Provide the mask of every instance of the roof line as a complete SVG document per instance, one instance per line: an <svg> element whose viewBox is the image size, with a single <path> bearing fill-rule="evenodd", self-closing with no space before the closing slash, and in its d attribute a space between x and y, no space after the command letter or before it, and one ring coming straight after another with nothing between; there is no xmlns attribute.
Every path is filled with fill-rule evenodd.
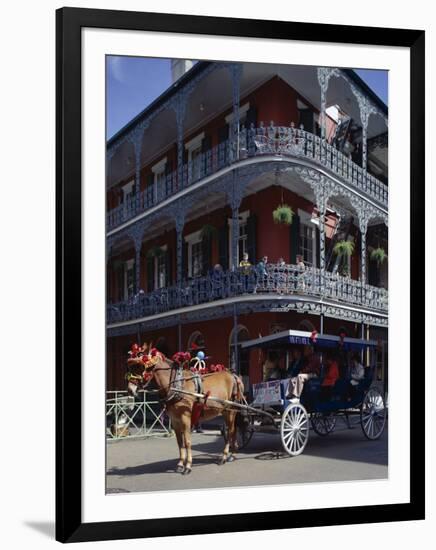
<svg viewBox="0 0 436 550"><path fill-rule="evenodd" d="M191 80L198 74L207 68L210 64L216 61L198 61L194 66L168 88L152 102L126 124L107 141L108 148L126 134L142 119L161 105L177 92L177 91ZM353 69L341 69L369 96L386 115L388 114L388 107L358 75Z"/></svg>

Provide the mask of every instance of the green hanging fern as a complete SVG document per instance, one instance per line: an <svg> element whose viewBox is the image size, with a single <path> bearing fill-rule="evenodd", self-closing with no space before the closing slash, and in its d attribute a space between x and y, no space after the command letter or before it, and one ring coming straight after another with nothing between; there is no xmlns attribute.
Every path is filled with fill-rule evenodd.
<svg viewBox="0 0 436 550"><path fill-rule="evenodd" d="M348 259L352 256L354 249L354 242L350 240L341 240L336 243L332 251L340 258L339 272L342 276L347 277L350 275L348 263Z"/></svg>
<svg viewBox="0 0 436 550"><path fill-rule="evenodd" d="M346 240L341 240L343 241L338 241L335 245L333 251L335 254L341 258L350 258L354 251L354 242L350 240L344 241Z"/></svg>
<svg viewBox="0 0 436 550"><path fill-rule="evenodd" d="M217 234L218 233L217 229L214 225L208 224L206 224L202 227L200 235L201 239L209 239L214 238Z"/></svg>
<svg viewBox="0 0 436 550"><path fill-rule="evenodd" d="M371 260L375 261L379 267L386 259L387 255L384 249L380 247L379 247L371 251Z"/></svg>
<svg viewBox="0 0 436 550"><path fill-rule="evenodd" d="M294 213L292 209L289 205L282 203L273 211L273 219L276 224L291 225L293 220Z"/></svg>
<svg viewBox="0 0 436 550"><path fill-rule="evenodd" d="M163 253L163 250L158 246L154 246L148 250L147 253L147 258L152 258L156 257L156 258L160 257Z"/></svg>

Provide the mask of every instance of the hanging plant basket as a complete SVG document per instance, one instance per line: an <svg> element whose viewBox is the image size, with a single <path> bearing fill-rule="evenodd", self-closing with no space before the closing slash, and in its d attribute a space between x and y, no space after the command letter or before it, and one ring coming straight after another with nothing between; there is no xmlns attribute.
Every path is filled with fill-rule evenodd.
<svg viewBox="0 0 436 550"><path fill-rule="evenodd" d="M163 250L158 246L154 246L147 251L147 258L157 258L163 255Z"/></svg>
<svg viewBox="0 0 436 550"><path fill-rule="evenodd" d="M372 250L370 257L372 261L375 261L379 267L386 259L387 255L384 249L380 247L377 248Z"/></svg>
<svg viewBox="0 0 436 550"><path fill-rule="evenodd" d="M200 235L202 240L205 239L210 239L214 238L217 234L218 232L217 228L213 225L209 224L206 224L202 227Z"/></svg>
<svg viewBox="0 0 436 550"><path fill-rule="evenodd" d="M338 257L343 258L347 258L351 257L354 251L354 242L349 240L341 240L343 241L338 241L335 245L333 251Z"/></svg>
<svg viewBox="0 0 436 550"><path fill-rule="evenodd" d="M341 276L348 277L350 274L348 260L352 255L354 251L354 242L350 240L341 240L336 243L333 249L334 254L336 254L340 259L339 272Z"/></svg>
<svg viewBox="0 0 436 550"><path fill-rule="evenodd" d="M276 224L291 225L293 220L294 213L292 209L289 205L282 203L273 211L273 219Z"/></svg>

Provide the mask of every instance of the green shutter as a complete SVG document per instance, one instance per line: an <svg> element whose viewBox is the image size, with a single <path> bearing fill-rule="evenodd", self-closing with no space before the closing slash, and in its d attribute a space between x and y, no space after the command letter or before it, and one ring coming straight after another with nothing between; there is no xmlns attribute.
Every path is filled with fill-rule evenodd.
<svg viewBox="0 0 436 550"><path fill-rule="evenodd" d="M171 286L173 280L172 275L172 251L168 249L165 253L165 263L166 287Z"/></svg>
<svg viewBox="0 0 436 550"><path fill-rule="evenodd" d="M292 222L290 226L290 264L296 264L296 258L299 253L300 255L300 220L299 216L295 212Z"/></svg>
<svg viewBox="0 0 436 550"><path fill-rule="evenodd" d="M154 289L154 256L152 257L148 257L147 260L147 292L152 292Z"/></svg>
<svg viewBox="0 0 436 550"><path fill-rule="evenodd" d="M211 266L211 254L212 240L211 236L205 236L202 240L202 274L206 276Z"/></svg>
<svg viewBox="0 0 436 550"><path fill-rule="evenodd" d="M248 217L247 222L247 249L249 261L253 265L257 263L257 219L255 214L253 214Z"/></svg>
<svg viewBox="0 0 436 550"><path fill-rule="evenodd" d="M227 219L225 225L219 228L219 243L218 241L219 249L219 262L224 271L228 269L229 261L228 263L229 255L228 245L229 243L229 239Z"/></svg>

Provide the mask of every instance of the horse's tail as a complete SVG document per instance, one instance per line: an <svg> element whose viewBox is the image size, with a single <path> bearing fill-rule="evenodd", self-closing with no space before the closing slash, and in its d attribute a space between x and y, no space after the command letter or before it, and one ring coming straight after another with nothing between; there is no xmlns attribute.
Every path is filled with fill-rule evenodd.
<svg viewBox="0 0 436 550"><path fill-rule="evenodd" d="M233 374L234 382L232 394L232 400L235 401L242 401L244 394L244 385L240 377L235 374Z"/></svg>

